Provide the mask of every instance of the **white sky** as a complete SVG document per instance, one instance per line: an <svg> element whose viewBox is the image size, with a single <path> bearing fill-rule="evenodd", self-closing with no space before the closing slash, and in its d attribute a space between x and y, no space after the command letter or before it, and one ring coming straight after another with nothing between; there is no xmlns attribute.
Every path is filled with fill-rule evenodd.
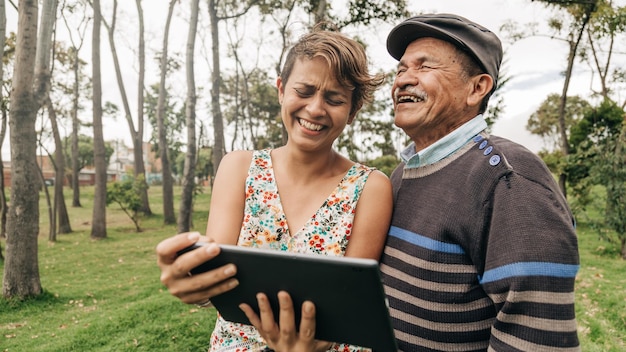
<svg viewBox="0 0 626 352"><path fill-rule="evenodd" d="M539 37L528 38L513 44L506 41L500 29L503 23L512 20L522 24L534 22L545 23L550 13L543 4L529 0L442 0L427 2L408 0L412 12L445 12L458 14L479 23L493 31L501 37L505 52L503 70L511 79L503 91L505 111L493 128L493 134L505 137L522 144L534 151L539 151L543 146L542 141L528 132L525 127L527 118L533 113L546 96L552 93L561 93L564 79L561 74L565 69L567 53L566 42ZM160 50L169 0L148 0L143 2L145 14L148 71L146 77L146 85L158 82L158 73L154 67L153 53ZM371 27L371 35L360 30L357 35L368 38L368 51L374 68L380 68L387 71L395 68L396 62L387 53L385 47L386 36L394 23ZM104 101L112 101L122 108L105 30L103 26L101 40ZM184 47L187 35L186 14L189 6L187 1L178 3L170 37L170 53L178 53L180 59L184 61ZM577 62L568 95L588 95L592 83L589 67ZM126 121L121 117L114 121L105 119L105 140L123 139L130 145L130 138ZM136 62L123 62L126 89L131 103L136 101ZM134 1L120 1L120 18L118 26L122 31L127 22L135 23L136 10ZM207 87L202 94L208 97L208 80L210 74L206 61L196 60L196 85ZM126 40L117 39L116 43L121 59L134 57L129 50L137 40L131 37ZM8 32L17 30L17 12L7 3ZM183 91L176 93L184 97L184 74L167 82ZM83 59L90 61L90 48L89 44L81 50ZM626 55L616 55L614 61L626 64ZM196 41L196 51L202 51L201 34ZM3 154L8 159L8 135L3 148ZM339 9L342 0L329 0ZM616 4L626 7L626 0L616 0ZM59 28L59 41L62 36L61 32L65 28ZM273 55L270 46L267 55ZM105 0L102 7L110 5ZM134 115L137 108L131 108ZM210 46L209 39L205 45ZM92 37L89 31L87 38ZM149 137L146 132L145 139Z"/></svg>

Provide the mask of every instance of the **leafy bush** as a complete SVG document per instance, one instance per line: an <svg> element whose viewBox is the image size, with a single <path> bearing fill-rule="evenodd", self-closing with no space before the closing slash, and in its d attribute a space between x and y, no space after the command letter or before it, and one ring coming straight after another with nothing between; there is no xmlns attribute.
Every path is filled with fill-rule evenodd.
<svg viewBox="0 0 626 352"><path fill-rule="evenodd" d="M135 178L131 177L118 182L114 182L107 185L107 193L106 204L117 203L133 222L136 228L137 232L142 232L139 224L141 205L142 207L141 193L145 190L147 186L142 176Z"/></svg>

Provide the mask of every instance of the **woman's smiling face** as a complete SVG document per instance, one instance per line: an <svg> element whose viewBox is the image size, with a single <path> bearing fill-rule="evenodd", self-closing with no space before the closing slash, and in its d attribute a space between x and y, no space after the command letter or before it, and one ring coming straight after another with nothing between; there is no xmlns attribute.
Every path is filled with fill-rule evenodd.
<svg viewBox="0 0 626 352"><path fill-rule="evenodd" d="M279 77L277 83L281 108L281 116L288 133L290 142L295 142L307 146L306 149L315 149L321 146L331 147L334 142L342 132L346 125L350 123L355 116L351 114L352 90L340 84L335 74L330 68L326 60L321 57L315 57L311 59L301 58L297 60L286 83Z"/></svg>

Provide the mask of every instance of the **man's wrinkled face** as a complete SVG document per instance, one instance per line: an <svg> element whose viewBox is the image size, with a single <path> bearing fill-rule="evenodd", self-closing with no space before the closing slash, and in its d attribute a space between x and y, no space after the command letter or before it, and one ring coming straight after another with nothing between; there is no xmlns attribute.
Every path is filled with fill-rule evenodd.
<svg viewBox="0 0 626 352"><path fill-rule="evenodd" d="M445 41L428 37L417 39L408 45L398 65L397 73L392 90L395 115L395 124L406 132L413 141L426 139L436 141L464 122L460 122L467 114L467 100L473 86L462 68L459 53L453 45Z"/></svg>

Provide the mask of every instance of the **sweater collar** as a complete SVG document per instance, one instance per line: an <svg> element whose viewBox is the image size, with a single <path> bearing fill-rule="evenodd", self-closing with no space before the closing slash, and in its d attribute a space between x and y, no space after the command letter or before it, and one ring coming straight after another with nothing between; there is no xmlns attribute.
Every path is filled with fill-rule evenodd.
<svg viewBox="0 0 626 352"><path fill-rule="evenodd" d="M456 151L464 145L475 136L487 128L487 124L482 114L479 114L471 120L467 122L426 148L418 152L415 151L415 145L413 142L402 151L400 155L405 164L405 168L416 168L438 162Z"/></svg>

